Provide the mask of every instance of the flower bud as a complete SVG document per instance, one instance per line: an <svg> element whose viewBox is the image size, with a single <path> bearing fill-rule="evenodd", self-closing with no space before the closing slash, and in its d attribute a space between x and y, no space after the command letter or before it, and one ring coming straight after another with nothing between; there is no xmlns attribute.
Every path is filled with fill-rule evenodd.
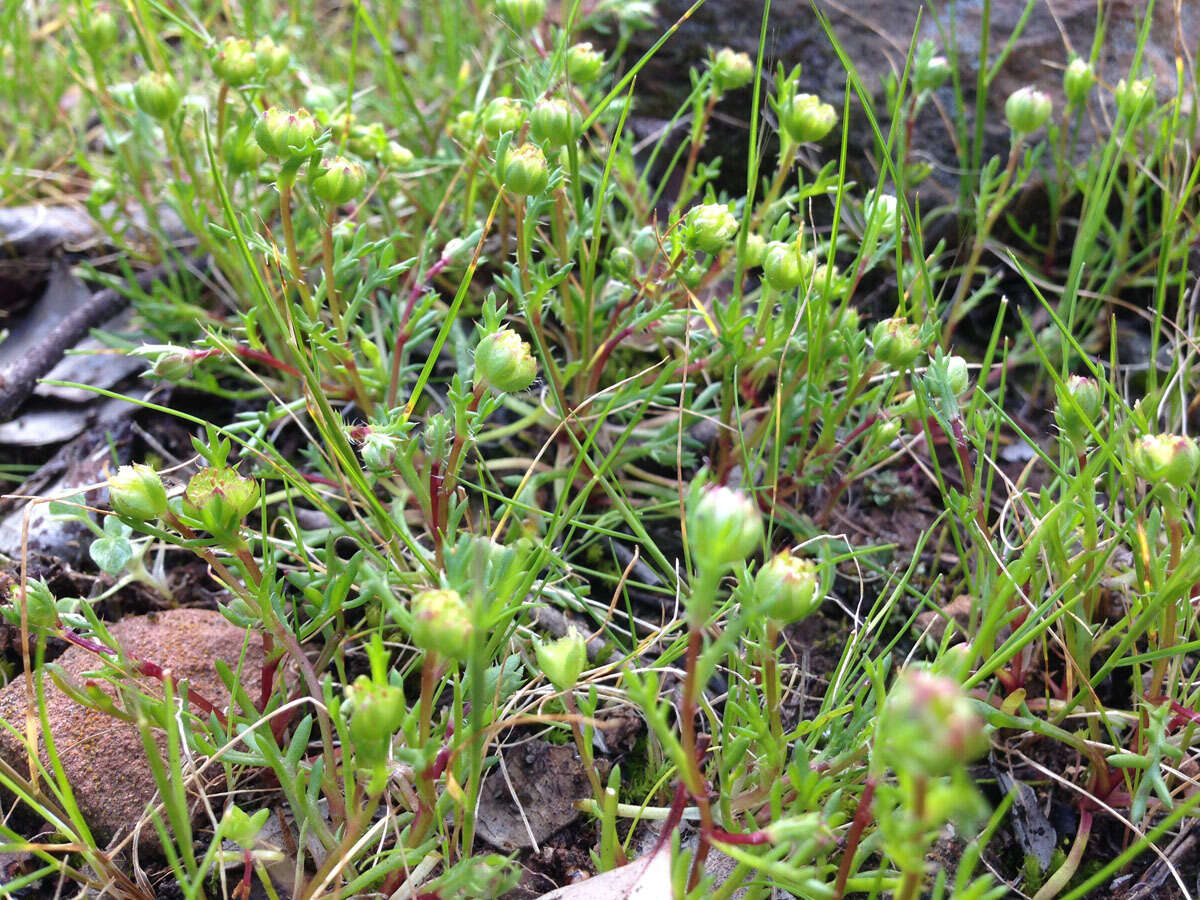
<svg viewBox="0 0 1200 900"><path fill-rule="evenodd" d="M659 252L658 236L653 226L645 226L636 233L631 244L631 249L635 256L644 264L649 264Z"/></svg>
<svg viewBox="0 0 1200 900"><path fill-rule="evenodd" d="M723 92L735 90L747 85L754 78L754 65L748 54L726 47L718 51L711 63L712 81L717 90Z"/></svg>
<svg viewBox="0 0 1200 900"><path fill-rule="evenodd" d="M507 97L496 97L487 104L482 113L480 123L484 134L494 140L504 133L518 131L525 122L526 115L524 106L517 100Z"/></svg>
<svg viewBox="0 0 1200 900"><path fill-rule="evenodd" d="M278 44L269 36L263 36L254 44L254 54L256 58L260 75L264 78L277 76L285 71L290 60L290 50L286 45Z"/></svg>
<svg viewBox="0 0 1200 900"><path fill-rule="evenodd" d="M616 247L609 256L610 271L615 275L625 281L631 279L637 271L638 261L634 253L626 247Z"/></svg>
<svg viewBox="0 0 1200 900"><path fill-rule="evenodd" d="M519 392L529 388L537 374L537 365L532 355L530 347L516 332L509 328L502 328L482 338L476 349L475 360L476 375L499 392Z"/></svg>
<svg viewBox="0 0 1200 900"><path fill-rule="evenodd" d="M785 99L780 105L778 112L782 129L791 140L797 143L817 142L824 138L832 129L837 122L839 116L833 106L822 102L819 97L811 94L799 94Z"/></svg>
<svg viewBox="0 0 1200 900"><path fill-rule="evenodd" d="M895 195L885 192L872 190L867 195L865 205L865 215L868 226L873 226L878 228L880 234L890 236L896 233L900 219L898 201Z"/></svg>
<svg viewBox="0 0 1200 900"><path fill-rule="evenodd" d="M204 528L215 536L228 535L236 530L246 515L257 505L259 498L259 487L255 480L241 476L234 469L227 467L209 467L200 470L191 478L185 491L183 507L185 513L201 522Z"/></svg>
<svg viewBox="0 0 1200 900"><path fill-rule="evenodd" d="M167 509L167 497L164 485L158 473L146 464L136 464L120 467L108 480L110 507L120 516L139 521L157 520Z"/></svg>
<svg viewBox="0 0 1200 900"><path fill-rule="evenodd" d="M551 684L560 692L568 691L575 686L587 662L586 642L583 636L572 627L565 636L551 642L535 641L534 648L538 665Z"/></svg>
<svg viewBox="0 0 1200 900"><path fill-rule="evenodd" d="M759 570L754 583L754 595L759 608L769 619L784 624L800 621L810 615L820 604L822 598L818 592L819 584L816 566L811 560L799 558L785 550L775 556Z"/></svg>
<svg viewBox="0 0 1200 900"><path fill-rule="evenodd" d="M75 30L82 45L92 56L99 56L114 46L119 38L119 29L116 17L107 6L97 6L89 12L82 15L75 21Z"/></svg>
<svg viewBox="0 0 1200 900"><path fill-rule="evenodd" d="M752 233L747 235L741 260L742 266L748 268L762 266L765 258L767 247L766 239L758 233Z"/></svg>
<svg viewBox="0 0 1200 900"><path fill-rule="evenodd" d="M546 0L496 0L496 11L505 22L513 29L519 33L527 32L535 28L544 18L546 10Z"/></svg>
<svg viewBox="0 0 1200 900"><path fill-rule="evenodd" d="M397 168L406 168L412 164L415 158L413 152L408 148L395 141L389 141L386 146L381 158L386 165Z"/></svg>
<svg viewBox="0 0 1200 900"><path fill-rule="evenodd" d="M230 87L238 87L252 80L258 72L259 64L255 53L248 40L228 36L221 43L212 61L213 73Z"/></svg>
<svg viewBox="0 0 1200 900"><path fill-rule="evenodd" d="M230 805L224 813L220 826L220 832L223 837L231 841L246 852L254 849L258 836L270 814L270 808L264 808L257 811L252 815L247 815L238 805Z"/></svg>
<svg viewBox="0 0 1200 900"><path fill-rule="evenodd" d="M901 672L888 695L878 718L875 751L880 762L898 771L920 776L937 777L951 774L984 752L989 746L983 722L974 712L971 702L956 681L913 667Z"/></svg>
<svg viewBox="0 0 1200 900"><path fill-rule="evenodd" d="M1092 88L1094 81L1094 69L1086 60L1076 56L1068 65L1064 72L1063 85L1069 108L1083 105Z"/></svg>
<svg viewBox="0 0 1200 900"><path fill-rule="evenodd" d="M171 73L161 72L146 72L134 84L133 92L135 103L140 110L155 119L165 120L171 117L178 108L181 98L181 89Z"/></svg>
<svg viewBox="0 0 1200 900"><path fill-rule="evenodd" d="M1200 447L1193 438L1170 434L1143 435L1132 447L1130 458L1136 473L1153 487L1162 486L1177 489L1185 488L1195 479L1200 463Z"/></svg>
<svg viewBox="0 0 1200 900"><path fill-rule="evenodd" d="M766 245L765 252L762 263L765 279L772 288L781 291L793 290L811 276L813 271L812 256L798 254L794 241L775 241Z"/></svg>
<svg viewBox="0 0 1200 900"><path fill-rule="evenodd" d="M695 564L699 567L712 567L719 571L745 560L760 544L763 532L761 515L754 501L744 493L725 486L703 488L689 498L687 523L689 540Z"/></svg>
<svg viewBox="0 0 1200 900"><path fill-rule="evenodd" d="M917 326L902 318L891 318L879 322L875 327L872 334L875 356L880 361L898 369L905 369L916 359L922 349Z"/></svg>
<svg viewBox="0 0 1200 900"><path fill-rule="evenodd" d="M363 440L361 453L364 464L370 472L386 474L393 472L398 454L398 442L394 436L377 431L370 431Z"/></svg>
<svg viewBox="0 0 1200 900"><path fill-rule="evenodd" d="M473 629L468 608L457 591L446 589L428 589L413 597L411 609L412 618L411 639L416 646L428 652L435 652L451 659L464 660L469 652L469 642Z"/></svg>
<svg viewBox="0 0 1200 900"><path fill-rule="evenodd" d="M727 205L714 203L700 205L692 208L685 217L684 240L690 248L700 250L711 255L716 255L726 248L737 233L740 224Z"/></svg>
<svg viewBox="0 0 1200 900"><path fill-rule="evenodd" d="M539 194L546 188L549 178L547 162L543 152L537 144L526 143L508 151L503 168L503 177L504 183L509 192L518 196L527 196Z"/></svg>
<svg viewBox="0 0 1200 900"><path fill-rule="evenodd" d="M1058 400L1055 410L1056 423L1064 436L1079 453L1085 449L1092 433L1088 426L1098 427L1104 415L1104 392L1094 378L1071 375L1057 392Z"/></svg>
<svg viewBox="0 0 1200 900"><path fill-rule="evenodd" d="M194 370L198 358L196 351L170 345L158 345L158 346L139 348L139 355L152 356L154 361L149 373L156 377L172 382L179 382L189 377Z"/></svg>
<svg viewBox="0 0 1200 900"><path fill-rule="evenodd" d="M318 163L314 174L310 176L310 187L314 195L326 203L336 206L346 203L360 195L366 186L366 173L360 163L339 156L331 159L323 159Z"/></svg>
<svg viewBox="0 0 1200 900"><path fill-rule="evenodd" d="M1148 111L1153 101L1152 81L1148 79L1120 80L1115 88L1114 96L1118 110L1126 120L1132 122Z"/></svg>
<svg viewBox="0 0 1200 900"><path fill-rule="evenodd" d="M371 768L386 764L392 736L403 723L406 711L405 698L401 689L390 684L378 684L365 675L360 675L347 691L347 698L352 706L349 724L349 737L359 766Z"/></svg>
<svg viewBox="0 0 1200 900"><path fill-rule="evenodd" d="M968 366L966 360L960 356L950 356L945 359L945 365L946 383L952 395L959 398L968 388L970 383Z"/></svg>
<svg viewBox="0 0 1200 900"><path fill-rule="evenodd" d="M257 170L265 158L265 154L250 131L238 129L227 132L221 142L221 152L231 173L237 175Z"/></svg>
<svg viewBox="0 0 1200 900"><path fill-rule="evenodd" d="M601 74L605 64L603 53L595 49L591 42L580 42L568 48L566 55L566 66L569 77L572 82L582 85L588 85L596 81Z"/></svg>
<svg viewBox="0 0 1200 900"><path fill-rule="evenodd" d="M1015 136L1024 136L1041 128L1048 120L1052 111L1052 102L1048 95L1031 87L1027 86L1014 91L1007 99L1005 105L1005 114L1008 123Z"/></svg>
<svg viewBox="0 0 1200 900"><path fill-rule="evenodd" d="M43 631L58 628L60 620L57 602L46 582L40 579L29 579L26 584L24 602L26 619L30 628L36 631ZM21 623L21 605L20 582L12 584L9 593L9 598L12 605L3 609L3 617L12 625L19 627Z"/></svg>
<svg viewBox="0 0 1200 900"><path fill-rule="evenodd" d="M548 98L537 102L530 114L529 121L531 134L535 140L546 143L553 149L574 144L578 139L581 126L581 119L577 111L564 100L557 98Z"/></svg>
<svg viewBox="0 0 1200 900"><path fill-rule="evenodd" d="M918 92L933 91L939 88L951 74L951 67L946 57L936 54L936 46L932 41L926 40L921 43L917 52L912 75L914 88Z"/></svg>
<svg viewBox="0 0 1200 900"><path fill-rule="evenodd" d="M312 144L318 135L320 130L316 119L306 110L302 108L294 112L277 107L272 107L262 112L255 125L254 133L259 146L270 156L283 159L289 159L313 149Z"/></svg>

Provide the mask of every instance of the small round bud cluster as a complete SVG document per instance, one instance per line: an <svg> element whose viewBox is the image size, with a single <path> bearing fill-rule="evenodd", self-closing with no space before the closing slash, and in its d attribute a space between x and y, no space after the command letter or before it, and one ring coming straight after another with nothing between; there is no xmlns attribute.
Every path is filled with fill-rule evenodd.
<svg viewBox="0 0 1200 900"><path fill-rule="evenodd" d="M116 17L106 5L99 5L88 12L83 13L75 22L75 31L85 49L94 56L99 56L112 48L119 40L119 29Z"/></svg>
<svg viewBox="0 0 1200 900"><path fill-rule="evenodd" d="M767 249L766 239L759 233L751 233L746 236L741 262L744 268L751 268L763 265Z"/></svg>
<svg viewBox="0 0 1200 900"><path fill-rule="evenodd" d="M220 44L212 60L213 73L227 85L231 87L240 87L255 78L259 68L259 63L255 52L249 41L234 37L227 37Z"/></svg>
<svg viewBox="0 0 1200 900"><path fill-rule="evenodd" d="M1086 447L1091 437L1091 429L1099 426L1104 416L1104 392L1094 378L1071 375L1057 392L1057 404L1055 410L1055 417L1058 428L1077 453L1081 453Z"/></svg>
<svg viewBox="0 0 1200 900"><path fill-rule="evenodd" d="M976 714L969 699L956 681L913 666L901 672L888 694L878 719L875 750L880 761L895 770L916 776L939 777L951 774L984 752L989 746L983 722Z"/></svg>
<svg viewBox="0 0 1200 900"><path fill-rule="evenodd" d="M369 471L376 473L391 473L394 469L399 449L397 439L393 436L380 431L370 430L362 440L361 453L364 464Z"/></svg>
<svg viewBox="0 0 1200 900"><path fill-rule="evenodd" d="M168 508L166 491L161 478L153 468L143 464L137 463L120 467L108 480L110 506L118 515L138 521L149 521L159 518Z"/></svg>
<svg viewBox="0 0 1200 900"><path fill-rule="evenodd" d="M546 0L496 0L496 11L505 22L516 31L522 33L530 31L540 24L546 13Z"/></svg>
<svg viewBox="0 0 1200 900"><path fill-rule="evenodd" d="M688 507L688 537L697 567L711 567L718 571L745 560L761 543L763 530L761 514L753 500L744 493L725 486L703 488L692 495Z"/></svg>
<svg viewBox="0 0 1200 900"><path fill-rule="evenodd" d="M496 97L490 101L481 114L480 124L485 135L491 139L495 140L505 133L518 131L525 122L526 114L524 106L518 101L509 97Z"/></svg>
<svg viewBox="0 0 1200 900"><path fill-rule="evenodd" d="M286 69L290 60L290 49L285 45L278 44L269 36L263 36L254 44L254 54L258 63L259 71L263 77L273 77L283 73Z"/></svg>
<svg viewBox="0 0 1200 900"><path fill-rule="evenodd" d="M914 89L918 92L935 91L950 77L952 70L949 62L945 56L937 54L935 44L928 40L922 42L918 50L913 69L912 77Z"/></svg>
<svg viewBox="0 0 1200 900"><path fill-rule="evenodd" d="M257 843L257 838L270 814L270 808L262 808L250 816L237 805L232 805L226 809L220 824L220 835L231 841L244 851L252 851Z"/></svg>
<svg viewBox="0 0 1200 900"><path fill-rule="evenodd" d="M236 532L245 516L257 505L260 496L258 484L255 480L241 476L236 470L228 467L209 467L200 470L191 478L185 491L183 509L187 515L199 521L205 529L217 537L228 536Z"/></svg>
<svg viewBox="0 0 1200 900"><path fill-rule="evenodd" d="M635 254L629 249L625 247L616 247L609 256L610 269L614 275L627 282L637 274L638 260Z"/></svg>
<svg viewBox="0 0 1200 900"><path fill-rule="evenodd" d="M179 107L182 95L178 82L169 72L146 72L136 81L133 90L134 101L139 109L154 119L163 120L169 119Z"/></svg>
<svg viewBox="0 0 1200 900"><path fill-rule="evenodd" d="M781 126L788 138L797 143L807 143L820 141L831 131L838 121L838 114L832 105L822 102L820 98L811 94L798 94L784 99L780 104L778 111Z"/></svg>
<svg viewBox="0 0 1200 900"><path fill-rule="evenodd" d="M790 291L811 280L816 267L815 257L808 253L799 253L795 241L775 241L766 245L762 263L765 278L769 286L780 291Z"/></svg>
<svg viewBox="0 0 1200 900"><path fill-rule="evenodd" d="M534 139L547 144L552 150L574 144L578 139L582 122L580 115L570 104L560 98L548 98L540 101L535 105L529 116L530 132Z"/></svg>
<svg viewBox="0 0 1200 900"><path fill-rule="evenodd" d="M816 565L813 561L797 557L785 550L775 556L759 570L754 583L754 595L759 609L771 620L784 624L800 621L808 616L820 605L819 582Z"/></svg>
<svg viewBox="0 0 1200 900"><path fill-rule="evenodd" d="M1114 91L1114 96L1118 110L1125 119L1130 122L1134 121L1149 110L1154 98L1151 79L1146 78L1129 80L1121 78Z"/></svg>
<svg viewBox="0 0 1200 900"><path fill-rule="evenodd" d="M714 203L700 205L692 208L687 214L684 231L684 240L690 248L700 250L711 255L716 255L726 248L737 233L740 224L727 205Z"/></svg>
<svg viewBox="0 0 1200 900"><path fill-rule="evenodd" d="M531 348L516 332L509 328L502 328L482 338L476 349L475 360L476 373L489 385L500 392L519 392L529 388L537 374L537 365L532 355Z"/></svg>
<svg viewBox="0 0 1200 900"><path fill-rule="evenodd" d="M421 592L413 598L411 608L411 639L416 646L428 652L433 652L454 660L465 660L469 650L469 643L473 628L468 608L457 591L446 589L430 589Z"/></svg>
<svg viewBox="0 0 1200 900"><path fill-rule="evenodd" d="M554 687L561 692L569 691L576 685L587 663L586 640L576 629L571 628L565 636L551 642L535 641L534 648L537 662L542 672Z"/></svg>
<svg viewBox="0 0 1200 900"><path fill-rule="evenodd" d="M349 725L349 735L357 763L367 769L386 764L392 736L403 723L406 711L405 700L402 689L393 685L376 683L365 675L360 675L347 691L347 697L352 707Z"/></svg>
<svg viewBox="0 0 1200 900"><path fill-rule="evenodd" d="M899 225L900 217L897 197L893 194L881 191L871 190L867 195L865 205L865 215L868 225L878 228L880 234L887 236L895 234Z"/></svg>
<svg viewBox="0 0 1200 900"><path fill-rule="evenodd" d="M23 604L21 594L21 586L19 582L13 584L10 589L9 598L11 605L0 608L0 615L13 626L21 627L21 607L24 606L26 620L30 628L37 631L43 631L57 628L60 623L60 612L58 603L46 582L40 579L29 579L25 587Z"/></svg>
<svg viewBox="0 0 1200 900"><path fill-rule="evenodd" d="M249 129L229 130L221 140L221 153L231 173L235 175L256 171L265 159L265 154Z"/></svg>
<svg viewBox="0 0 1200 900"><path fill-rule="evenodd" d="M1026 86L1014 91L1007 99L1005 105L1005 114L1008 123L1015 136L1028 135L1042 127L1048 120L1052 111L1052 102L1048 95L1032 87Z"/></svg>
<svg viewBox="0 0 1200 900"><path fill-rule="evenodd" d="M897 369L904 369L911 365L922 350L918 326L902 318L889 318L878 323L871 334L875 355L878 360Z"/></svg>
<svg viewBox="0 0 1200 900"><path fill-rule="evenodd" d="M750 83L754 76L754 65L748 54L726 47L717 52L710 65L713 83L717 90L721 92L736 90Z"/></svg>
<svg viewBox="0 0 1200 900"><path fill-rule="evenodd" d="M605 63L604 56L602 52L594 48L591 42L583 42L572 45L566 52L566 66L569 77L572 82L582 85L589 85L596 81L602 73Z"/></svg>
<svg viewBox="0 0 1200 900"><path fill-rule="evenodd" d="M1094 69L1088 62L1079 57L1074 57L1064 71L1063 82L1064 91L1069 107L1078 107L1083 105L1092 88L1095 78Z"/></svg>
<svg viewBox="0 0 1200 900"><path fill-rule="evenodd" d="M366 186L366 173L361 163L338 156L331 159L323 159L315 167L311 175L310 186L313 193L317 198L333 206L339 206L359 196Z"/></svg>
<svg viewBox="0 0 1200 900"><path fill-rule="evenodd" d="M321 130L314 116L302 107L294 112L278 107L272 107L262 112L255 125L254 135L259 145L266 154L275 158L290 159L312 150L314 142Z"/></svg>
<svg viewBox="0 0 1200 900"><path fill-rule="evenodd" d="M644 226L634 236L630 248L636 257L644 264L649 264L659 252L659 243L658 236L653 226Z"/></svg>
<svg viewBox="0 0 1200 900"><path fill-rule="evenodd" d="M547 161L541 147L534 143L526 143L514 148L510 148L506 156L502 170L504 183L509 192L518 196L530 196L538 194L545 190L549 180L549 173Z"/></svg>
<svg viewBox="0 0 1200 900"><path fill-rule="evenodd" d="M958 397L965 393L970 385L969 372L966 360L960 356L950 356L945 359L945 368L946 384L953 396Z"/></svg>
<svg viewBox="0 0 1200 900"><path fill-rule="evenodd" d="M1200 447L1193 438L1171 434L1143 435L1132 447L1130 457L1135 473L1154 487L1165 487L1178 490L1186 487L1194 481L1200 468Z"/></svg>

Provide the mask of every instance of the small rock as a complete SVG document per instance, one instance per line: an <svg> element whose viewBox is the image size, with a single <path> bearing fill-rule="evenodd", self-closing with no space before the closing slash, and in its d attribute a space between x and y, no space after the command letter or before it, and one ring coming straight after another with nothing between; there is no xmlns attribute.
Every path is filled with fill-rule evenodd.
<svg viewBox="0 0 1200 900"><path fill-rule="evenodd" d="M129 833L142 818L157 791L137 727L75 703L47 678L44 691L51 734L80 810L101 847ZM245 631L233 625L214 610L178 609L160 613L126 618L108 629L129 656L160 664L221 709L227 706L230 698L213 665L214 659L224 659L235 671L245 646L242 682L251 697L256 697L261 685L262 650L258 639L245 640ZM25 726L27 684L24 675L19 675L0 691L0 717L23 735ZM85 673L97 671L104 665L97 655L74 645L55 660L75 682L82 684ZM27 748L7 728L0 728L0 757L20 772L28 772ZM153 827L144 827L140 837L143 850L155 847L158 841ZM161 696L161 683L152 679L139 679L139 689ZM115 690L99 680L105 691L115 696Z"/></svg>

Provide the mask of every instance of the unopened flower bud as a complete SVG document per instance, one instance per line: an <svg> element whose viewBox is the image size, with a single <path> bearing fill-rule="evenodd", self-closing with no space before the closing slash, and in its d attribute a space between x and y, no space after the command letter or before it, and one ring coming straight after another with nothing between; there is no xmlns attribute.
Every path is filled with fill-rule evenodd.
<svg viewBox="0 0 1200 900"><path fill-rule="evenodd" d="M928 777L941 777L952 773L984 752L989 746L983 722L975 713L970 700L956 681L913 667L901 672L888 694L878 719L875 750L881 762L895 770Z"/></svg>
<svg viewBox="0 0 1200 900"><path fill-rule="evenodd" d="M711 255L716 255L726 248L737 233L740 224L727 205L714 203L696 206L689 210L685 221L684 238L688 246L694 249L698 249Z"/></svg>
<svg viewBox="0 0 1200 900"><path fill-rule="evenodd" d="M1010 94L1005 103L1005 113L1007 121L1015 136L1027 135L1041 128L1048 120L1052 111L1052 102L1048 95L1032 87L1026 86L1019 89Z"/></svg>
<svg viewBox="0 0 1200 900"><path fill-rule="evenodd" d="M595 49L591 42L580 42L568 48L566 55L566 68L571 81L581 85L588 85L596 81L599 77L605 65L603 53Z"/></svg>
<svg viewBox="0 0 1200 900"><path fill-rule="evenodd" d="M205 529L216 536L227 535L236 530L246 515L257 505L259 498L259 486L255 480L241 476L236 470L228 467L209 467L200 470L191 478L185 491L183 509L191 517L200 521Z"/></svg>
<svg viewBox="0 0 1200 900"><path fill-rule="evenodd" d="M362 193L366 185L366 173L360 163L339 156L318 162L315 174L311 177L310 186L313 194L323 201L333 206L344 204L357 197Z"/></svg>
<svg viewBox="0 0 1200 900"><path fill-rule="evenodd" d="M468 654L470 637L473 631L468 608L457 591L446 589L430 589L417 594L412 601L411 612L412 616L411 637L414 644L424 650L437 653L451 659L464 660Z"/></svg>
<svg viewBox="0 0 1200 900"><path fill-rule="evenodd" d="M139 348L138 354L152 357L154 361L149 373L156 377L175 383L179 382L191 376L198 358L196 352L187 348L168 345L156 345Z"/></svg>
<svg viewBox="0 0 1200 900"><path fill-rule="evenodd" d="M257 74L259 65L256 55L249 41L234 37L227 37L220 44L212 62L213 73L230 87L238 87L252 80Z"/></svg>
<svg viewBox="0 0 1200 900"><path fill-rule="evenodd" d="M504 184L510 193L520 196L527 196L539 194L546 188L549 178L549 171L545 156L539 145L532 143L526 143L508 151L503 168Z"/></svg>
<svg viewBox="0 0 1200 900"><path fill-rule="evenodd" d="M1058 400L1055 410L1056 423L1064 436L1078 452L1084 450L1093 432L1088 428L1098 428L1104 413L1104 392L1094 378L1071 375L1058 391Z"/></svg>
<svg viewBox="0 0 1200 900"><path fill-rule="evenodd" d="M1166 434L1144 435L1133 445L1130 456L1135 472L1153 487L1162 486L1175 489L1185 488L1195 479L1200 463L1200 448L1194 439L1182 435Z"/></svg>
<svg viewBox="0 0 1200 900"><path fill-rule="evenodd" d="M370 431L363 440L361 451L364 464L369 471L377 473L391 473L394 469L399 450L397 439L391 435L376 431Z"/></svg>
<svg viewBox="0 0 1200 900"><path fill-rule="evenodd" d="M578 112L564 100L557 98L548 98L540 101L534 106L529 118L530 132L535 140L546 143L553 149L573 144L578 140L581 124L581 119Z"/></svg>
<svg viewBox="0 0 1200 900"><path fill-rule="evenodd" d="M893 194L873 190L867 194L865 206L865 214L868 226L878 227L880 234L887 236L894 235L898 227L900 218L897 198Z"/></svg>
<svg viewBox="0 0 1200 900"><path fill-rule="evenodd" d="M352 706L349 725L349 735L357 763L367 769L386 763L392 736L402 726L406 710L405 700L402 689L390 684L380 684L361 674L347 691L347 698Z"/></svg>
<svg viewBox="0 0 1200 900"><path fill-rule="evenodd" d="M382 156L382 160L386 165L397 168L406 168L412 164L415 158L413 152L405 146L395 141L389 141L386 146Z"/></svg>
<svg viewBox="0 0 1200 900"><path fill-rule="evenodd" d="M134 101L140 110L155 119L165 120L171 117L178 108L182 95L179 85L171 74L166 72L146 72L136 82L133 89Z"/></svg>
<svg viewBox="0 0 1200 900"><path fill-rule="evenodd" d="M264 826L270 814L270 808L264 808L256 811L253 815L249 815L236 805L231 805L224 813L220 826L220 832L223 837L231 841L245 851L252 851L256 844L258 835Z"/></svg>
<svg viewBox="0 0 1200 900"><path fill-rule="evenodd" d="M635 256L644 264L650 263L659 252L658 236L653 226L645 226L635 234L631 244L631 249Z"/></svg>
<svg viewBox="0 0 1200 900"><path fill-rule="evenodd" d="M565 636L554 641L548 642L535 641L534 648L537 662L543 673L559 692L566 692L575 686L587 663L586 640L572 627Z"/></svg>
<svg viewBox="0 0 1200 900"><path fill-rule="evenodd" d="M759 233L751 233L747 235L741 260L742 266L748 268L762 266L765 258L767 247L766 239Z"/></svg>
<svg viewBox="0 0 1200 900"><path fill-rule="evenodd" d="M775 290L788 291L796 288L813 273L807 258L802 259L793 241L776 241L767 244L762 262L765 280Z"/></svg>
<svg viewBox="0 0 1200 900"><path fill-rule="evenodd" d="M519 392L529 388L537 374L537 365L532 355L530 347L516 332L509 328L502 328L482 338L477 347L475 357L476 373L489 385L501 392Z"/></svg>
<svg viewBox="0 0 1200 900"><path fill-rule="evenodd" d="M58 628L60 620L57 601L46 582L40 579L28 579L24 595L25 617L31 629L41 631ZM12 605L3 608L3 616L12 625L19 627L21 623L21 587L19 581L10 587L9 598Z"/></svg>
<svg viewBox="0 0 1200 900"><path fill-rule="evenodd" d="M108 480L110 507L120 516L139 521L155 520L167 510L167 494L161 478L156 471L147 465L136 463L121 467Z"/></svg>
<svg viewBox="0 0 1200 900"><path fill-rule="evenodd" d="M936 90L951 76L951 67L946 57L936 54L936 45L931 41L926 40L922 42L918 50L914 64L912 76L915 90L919 92Z"/></svg>
<svg viewBox="0 0 1200 900"><path fill-rule="evenodd" d="M89 12L82 13L75 23L75 30L84 48L93 56L97 56L112 48L120 37L117 19L109 8L105 5L95 7Z"/></svg>
<svg viewBox="0 0 1200 900"><path fill-rule="evenodd" d="M970 383L968 366L966 360L960 356L951 356L945 359L945 367L946 383L952 395L959 398L968 388Z"/></svg>
<svg viewBox="0 0 1200 900"><path fill-rule="evenodd" d="M922 349L917 326L902 318L891 318L879 322L873 330L872 339L877 359L897 369L905 369L916 359Z"/></svg>
<svg viewBox="0 0 1200 900"><path fill-rule="evenodd" d="M1064 91L1069 107L1080 107L1086 100L1092 88L1094 81L1094 69L1087 61L1079 57L1074 57L1064 71L1063 82Z"/></svg>
<svg viewBox="0 0 1200 900"><path fill-rule="evenodd" d="M745 560L761 543L763 531L761 515L754 501L744 493L725 486L705 487L693 494L688 505L688 537L696 565L721 570Z"/></svg>
<svg viewBox="0 0 1200 900"><path fill-rule="evenodd" d="M517 100L507 97L496 97L488 103L481 115L480 123L485 135L494 140L504 133L518 131L525 122L526 114L524 106Z"/></svg>
<svg viewBox="0 0 1200 900"><path fill-rule="evenodd" d="M718 51L711 63L712 81L717 90L722 92L736 90L748 84L754 78L754 65L748 54L726 47Z"/></svg>
<svg viewBox="0 0 1200 900"><path fill-rule="evenodd" d="M509 26L519 33L528 32L537 26L545 16L546 8L546 0L496 0L496 11Z"/></svg>
<svg viewBox="0 0 1200 900"><path fill-rule="evenodd" d="M265 158L265 153L249 130L236 129L228 132L221 140L221 152L231 173L235 175L257 170Z"/></svg>
<svg viewBox="0 0 1200 900"><path fill-rule="evenodd" d="M290 50L286 45L278 44L269 36L263 36L254 44L254 53L257 60L259 71L262 77L267 78L277 76L286 70L290 59Z"/></svg>
<svg viewBox="0 0 1200 900"><path fill-rule="evenodd" d="M283 159L289 159L313 149L312 144L320 132L319 125L313 115L303 108L293 112L277 107L271 107L262 113L256 123L254 133L259 146L270 156Z"/></svg>
<svg viewBox="0 0 1200 900"><path fill-rule="evenodd" d="M1148 111L1153 101L1152 83L1149 78L1128 80L1121 78L1114 91L1114 96L1118 110L1126 120L1132 122Z"/></svg>
<svg viewBox="0 0 1200 900"><path fill-rule="evenodd" d="M819 606L822 599L818 592L819 584L816 565L813 561L794 556L788 551L783 551L775 556L759 570L754 583L754 595L760 610L771 620L785 624L796 622L806 618Z"/></svg>
<svg viewBox="0 0 1200 900"><path fill-rule="evenodd" d="M638 260L634 253L626 247L616 247L609 256L610 268L614 275L626 281L633 277L637 270Z"/></svg>
<svg viewBox="0 0 1200 900"><path fill-rule="evenodd" d="M798 94L785 100L778 109L781 127L790 139L797 143L817 142L824 138L836 124L838 119L837 113L832 105L822 102L819 97L811 94Z"/></svg>

